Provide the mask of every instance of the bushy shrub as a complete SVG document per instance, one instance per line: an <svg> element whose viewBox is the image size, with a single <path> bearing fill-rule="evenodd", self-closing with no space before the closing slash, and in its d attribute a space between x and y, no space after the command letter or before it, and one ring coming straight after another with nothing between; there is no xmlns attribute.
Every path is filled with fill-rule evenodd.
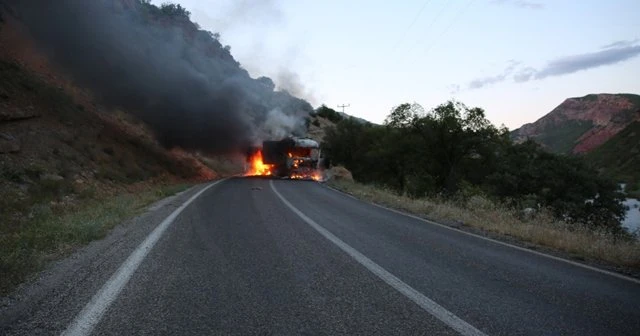
<svg viewBox="0 0 640 336"><path fill-rule="evenodd" d="M513 144L506 128L496 128L486 118L481 108L470 108L459 102L447 102L427 112L418 104L402 104L394 108L383 125L362 124L350 119L340 120L335 127L328 129L322 149L334 164L341 164L351 171L357 181L387 186L396 192L414 198L441 195L463 204L476 197L484 197L519 210L526 208L551 208L556 218L568 222L616 231L621 230L619 222L624 214L621 195L617 190L617 185L588 166L582 158L559 155L547 152L534 142ZM317 115L332 115L329 108L321 107Z"/></svg>

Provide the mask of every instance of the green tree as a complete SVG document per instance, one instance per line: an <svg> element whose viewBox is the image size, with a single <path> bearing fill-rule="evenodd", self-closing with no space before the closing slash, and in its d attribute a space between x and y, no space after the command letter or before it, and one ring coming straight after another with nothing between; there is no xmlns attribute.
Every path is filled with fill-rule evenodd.
<svg viewBox="0 0 640 336"><path fill-rule="evenodd" d="M470 108L461 103L450 101L438 106L426 113L418 104L402 104L393 108L382 126L363 124L351 119L345 119L338 122L335 127L327 131L323 144L325 151L333 162L345 165L358 181L383 185L404 194L415 197L437 194L448 196L460 195L464 196L470 192L481 192L497 200L518 208L529 206L550 207L557 217L570 223L579 223L594 227L604 228L612 232L622 232L619 222L624 213L621 194L617 192L616 184L601 176L587 165L582 158L561 156L547 152L534 142L513 144L505 127L498 129L486 119L484 110L480 108ZM331 109L322 106L319 114L331 115Z"/></svg>
<svg viewBox="0 0 640 336"><path fill-rule="evenodd" d="M174 17L181 18L189 20L190 18L191 13L185 8L178 4L167 2L168 3L163 3L160 7L160 12L165 15L170 17Z"/></svg>
<svg viewBox="0 0 640 336"><path fill-rule="evenodd" d="M335 123L337 123L344 119L338 112L330 108L323 104L318 108L315 112L317 115L327 119Z"/></svg>
<svg viewBox="0 0 640 336"><path fill-rule="evenodd" d="M404 103L393 108L391 112L385 120L385 125L392 127L397 128L409 127L415 120L424 114L424 108L420 105L416 103L410 104L408 103Z"/></svg>
<svg viewBox="0 0 640 336"><path fill-rule="evenodd" d="M469 108L461 103L450 101L436 107L423 117L415 120L412 125L415 132L419 134L423 141L422 146L418 149L423 152L421 157L429 159L428 168L431 177L435 179L435 185L439 190L448 194L452 194L458 191L459 184L464 180L474 183L480 183L486 171L490 170L494 163L496 147L505 140L501 133L485 118L483 109L477 108Z"/></svg>
<svg viewBox="0 0 640 336"><path fill-rule="evenodd" d="M622 201L624 196L617 191L617 185L612 181L600 175L588 166L582 158L559 155L544 151L538 144L532 141L528 141L524 143L513 145L507 148L493 173L488 176L485 184L492 194L502 199L510 199L514 207L526 197L541 207L551 207L557 217L571 223L580 223L595 227L601 227L616 232L622 231L619 223L625 211Z"/></svg>

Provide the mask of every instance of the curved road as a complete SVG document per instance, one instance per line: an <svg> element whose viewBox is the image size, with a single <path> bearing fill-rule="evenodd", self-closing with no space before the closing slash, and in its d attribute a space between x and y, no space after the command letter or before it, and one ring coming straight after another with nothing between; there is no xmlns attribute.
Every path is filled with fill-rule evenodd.
<svg viewBox="0 0 640 336"><path fill-rule="evenodd" d="M131 269L120 266L161 221L156 217L154 224L133 223L131 230L93 249L109 249L111 254L83 251L71 267L72 261L61 262L71 275L62 275L27 304L14 303L0 312L0 334L59 334L80 320L96 335L256 335L459 335L640 335L640 283L570 264L434 225L362 202L313 182L248 179L223 180L195 198L162 232ZM123 281L121 291L106 293L110 300L99 318L89 321L81 317L82 307L105 304L96 293L114 280L118 269L131 275ZM193 192L173 201L171 210L180 206ZM96 255L83 258L82 253Z"/></svg>

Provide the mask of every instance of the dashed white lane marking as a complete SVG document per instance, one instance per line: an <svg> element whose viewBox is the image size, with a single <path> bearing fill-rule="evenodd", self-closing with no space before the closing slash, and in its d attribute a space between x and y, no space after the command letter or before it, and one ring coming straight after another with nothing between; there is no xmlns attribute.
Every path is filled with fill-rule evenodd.
<svg viewBox="0 0 640 336"><path fill-rule="evenodd" d="M487 335L476 328L416 290L383 268L364 255L347 244L300 211L278 192L271 180L269 185L273 191L284 204L304 221L323 236L334 244L382 280L435 317L462 335L467 336L476 336Z"/></svg>
<svg viewBox="0 0 640 336"><path fill-rule="evenodd" d="M186 207L207 190L225 180L225 179L214 182L204 188L190 198L161 222L131 254L119 268L92 298L61 335L68 336L74 336L89 335L100 321L105 312L116 298L147 255L161 237L166 230L174 221Z"/></svg>

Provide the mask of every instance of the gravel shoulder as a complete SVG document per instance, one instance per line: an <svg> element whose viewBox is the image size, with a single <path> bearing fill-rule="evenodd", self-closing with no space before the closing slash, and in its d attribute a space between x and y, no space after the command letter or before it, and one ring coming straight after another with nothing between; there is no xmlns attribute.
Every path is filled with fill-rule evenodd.
<svg viewBox="0 0 640 336"><path fill-rule="evenodd" d="M194 194L206 186L206 184L200 184L180 193L158 201L148 206L145 213L128 220L114 228L106 238L91 243L66 258L52 263L7 296L0 298L0 335L39 335L60 333L137 246L162 220Z"/></svg>

